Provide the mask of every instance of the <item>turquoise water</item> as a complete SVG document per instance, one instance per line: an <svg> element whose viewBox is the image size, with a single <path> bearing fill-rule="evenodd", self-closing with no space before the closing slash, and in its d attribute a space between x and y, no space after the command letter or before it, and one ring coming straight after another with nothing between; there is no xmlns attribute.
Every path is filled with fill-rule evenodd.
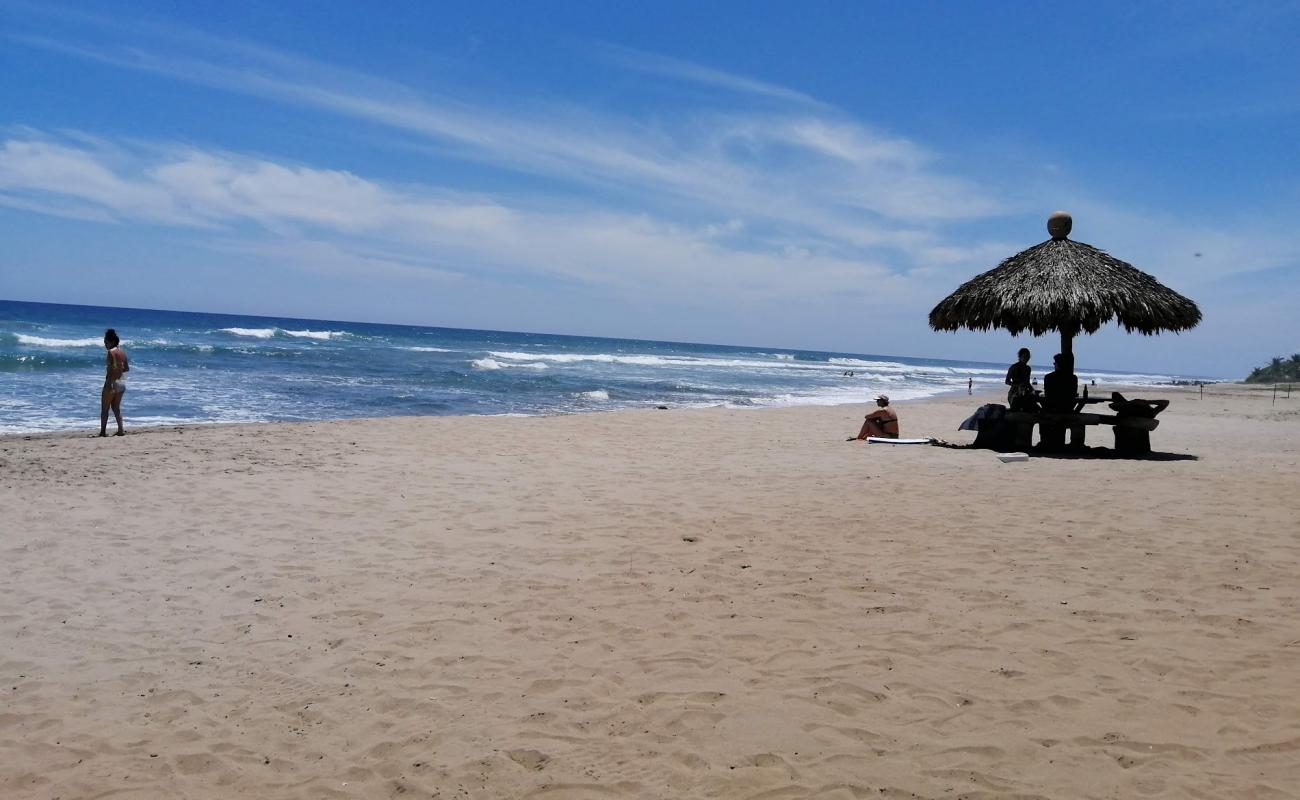
<svg viewBox="0 0 1300 800"><path fill-rule="evenodd" d="M664 405L753 407L863 402L882 391L898 402L962 390L972 378L977 389L1000 388L1007 364L947 361L879 355L361 323L0 301L0 434L97 428L104 365L103 330L116 328L132 362L123 406L129 425L335 419L405 415L548 414ZM1179 376L1081 371L1080 378L1101 383L1159 384Z"/></svg>

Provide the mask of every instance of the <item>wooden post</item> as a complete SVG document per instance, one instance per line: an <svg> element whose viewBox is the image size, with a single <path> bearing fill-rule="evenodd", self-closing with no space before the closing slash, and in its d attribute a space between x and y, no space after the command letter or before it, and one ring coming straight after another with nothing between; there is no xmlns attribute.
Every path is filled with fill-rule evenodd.
<svg viewBox="0 0 1300 800"><path fill-rule="evenodd" d="M1062 330L1060 334L1061 340L1061 353L1070 358L1073 362L1072 341L1074 334L1072 331Z"/></svg>

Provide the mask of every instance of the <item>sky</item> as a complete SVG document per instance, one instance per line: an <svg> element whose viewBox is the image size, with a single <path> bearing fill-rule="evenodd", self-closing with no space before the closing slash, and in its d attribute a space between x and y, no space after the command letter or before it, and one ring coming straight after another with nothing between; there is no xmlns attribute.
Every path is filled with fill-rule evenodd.
<svg viewBox="0 0 1300 800"><path fill-rule="evenodd" d="M0 1L0 299L608 336L1003 362L1027 344L1044 363L1059 341L997 332L931 332L927 312L964 281L1046 238L1045 219L1059 208L1074 214L1073 236L1132 263L1201 305L1203 323L1182 335L1130 336L1113 324L1074 343L1079 367L1231 377L1300 348L1300 6L1292 2L953 3L947 2L364 3L272 2L60 4Z"/></svg>

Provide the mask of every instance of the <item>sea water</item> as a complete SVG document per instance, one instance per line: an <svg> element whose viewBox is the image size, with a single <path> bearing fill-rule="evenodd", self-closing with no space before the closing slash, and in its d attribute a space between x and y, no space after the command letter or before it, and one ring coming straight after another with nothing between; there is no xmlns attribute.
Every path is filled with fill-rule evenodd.
<svg viewBox="0 0 1300 800"><path fill-rule="evenodd" d="M105 328L115 327L131 360L123 409L129 426L206 423L316 420L409 415L534 415L645 407L755 407L866 402L882 391L898 402L964 390L972 378L977 390L1001 389L1007 364L970 362L768 347L745 347L429 327L0 301L0 434L97 428L105 358L102 337ZM1153 385L1173 381L1177 376L1096 371L1079 373L1081 380L1109 384Z"/></svg>

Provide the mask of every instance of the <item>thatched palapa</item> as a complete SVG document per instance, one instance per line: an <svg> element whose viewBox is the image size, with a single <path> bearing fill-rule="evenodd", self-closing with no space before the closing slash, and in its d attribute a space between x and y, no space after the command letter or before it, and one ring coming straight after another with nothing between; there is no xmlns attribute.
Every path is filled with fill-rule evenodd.
<svg viewBox="0 0 1300 800"><path fill-rule="evenodd" d="M1062 353L1071 353L1071 339L1079 332L1093 333L1113 318L1128 331L1151 335L1164 331L1185 331L1197 325L1202 315L1195 302L1160 284L1154 277L1094 247L1067 239L1072 224L1069 215L1060 211L1049 219L1048 228L1053 238L1005 259L999 266L964 283L929 313L930 327L939 330L1004 328L1014 335L1026 330L1037 336L1054 329L1062 334Z"/></svg>

